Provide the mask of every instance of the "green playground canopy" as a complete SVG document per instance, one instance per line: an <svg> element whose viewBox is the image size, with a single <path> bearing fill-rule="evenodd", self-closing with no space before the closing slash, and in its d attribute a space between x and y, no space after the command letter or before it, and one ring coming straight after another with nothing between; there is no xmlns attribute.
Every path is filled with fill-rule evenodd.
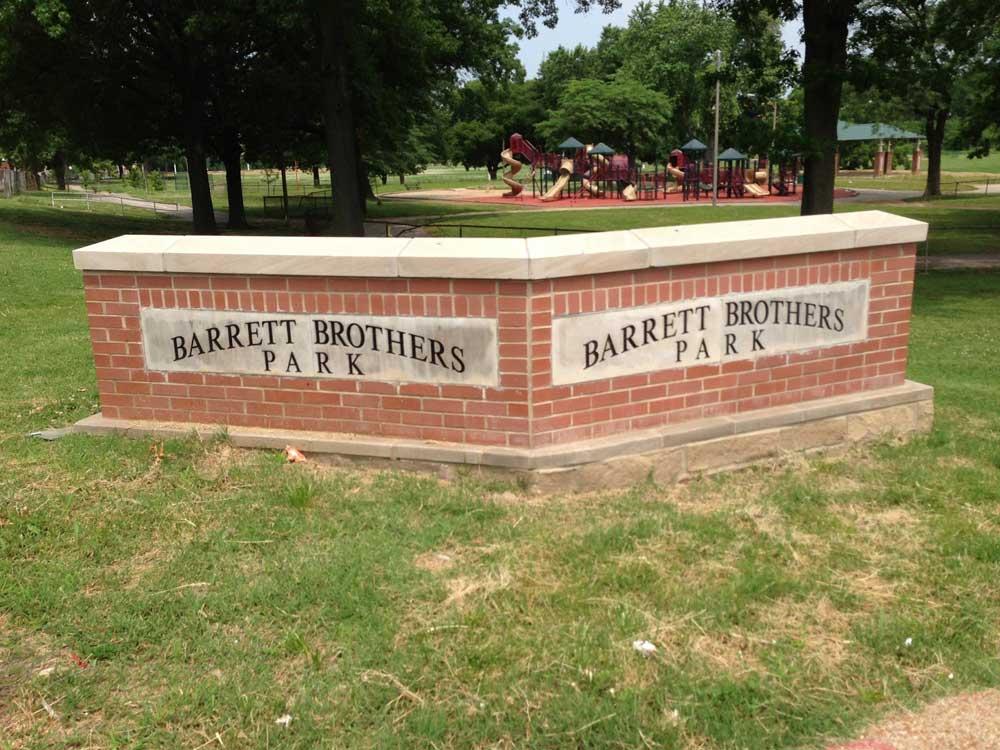
<svg viewBox="0 0 1000 750"><path fill-rule="evenodd" d="M837 138L838 142L882 140L909 140L923 138L921 134L904 130L892 125L881 123L875 123L855 124L844 121L838 121Z"/></svg>
<svg viewBox="0 0 1000 750"><path fill-rule="evenodd" d="M614 155L615 151L611 148L602 142L601 142L591 148L589 153L592 154L607 156Z"/></svg>
<svg viewBox="0 0 1000 750"><path fill-rule="evenodd" d="M560 144L557 148L561 150L579 149L583 149L585 147L583 143L573 137L570 137Z"/></svg>
<svg viewBox="0 0 1000 750"><path fill-rule="evenodd" d="M683 152L696 151L708 151L708 146L697 139L693 138L679 149Z"/></svg>
<svg viewBox="0 0 1000 750"><path fill-rule="evenodd" d="M733 148L728 148L718 156L719 161L729 161L742 160L748 157Z"/></svg>

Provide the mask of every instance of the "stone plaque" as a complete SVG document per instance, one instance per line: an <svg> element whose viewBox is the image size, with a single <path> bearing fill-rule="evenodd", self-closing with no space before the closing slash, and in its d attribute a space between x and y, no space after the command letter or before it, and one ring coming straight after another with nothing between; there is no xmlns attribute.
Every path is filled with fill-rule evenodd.
<svg viewBox="0 0 1000 750"><path fill-rule="evenodd" d="M498 385L498 333L496 320L477 318L399 317L356 315L264 313L201 310L145 308L140 312L146 366L148 370L273 375L300 377L354 378L396 382L451 383L486 386Z"/></svg>
<svg viewBox="0 0 1000 750"><path fill-rule="evenodd" d="M869 281L865 280L696 299L621 310L554 318L552 336L552 377L556 386L630 374L764 356L784 352L808 350L864 340L867 335Z"/></svg>

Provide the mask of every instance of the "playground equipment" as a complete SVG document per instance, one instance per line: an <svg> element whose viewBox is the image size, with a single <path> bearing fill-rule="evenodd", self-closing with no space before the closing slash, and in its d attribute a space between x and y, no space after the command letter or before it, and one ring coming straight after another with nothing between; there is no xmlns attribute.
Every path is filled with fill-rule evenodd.
<svg viewBox="0 0 1000 750"><path fill-rule="evenodd" d="M507 170L501 177L509 189L503 197L523 196L527 183L516 179L525 165L530 166L531 198L549 203L565 198L617 198L627 201L666 199L669 195L680 193L683 201L698 200L713 195L713 163L705 158L708 147L698 139L692 139L679 149L673 149L665 162L655 161L645 166L633 163L626 154L618 154L606 144L586 145L572 137L559 144L557 152L543 152L516 132L499 155ZM732 147L718 155L719 164L717 190L728 199L757 198L796 195L800 159L795 156L776 165L765 156L753 160Z"/></svg>
<svg viewBox="0 0 1000 750"><path fill-rule="evenodd" d="M502 177L503 182L511 189L505 193L503 197L516 197L522 193L524 185L514 178L522 169L522 162L515 158L515 154L525 158L532 169L529 177L533 178L540 152L528 141L516 133L511 135L508 147L501 152L501 159L509 169Z"/></svg>
<svg viewBox="0 0 1000 750"><path fill-rule="evenodd" d="M744 186L747 193L754 197L765 197L770 195L770 191L768 175L768 161L766 157L761 157L757 161L753 169L747 171L747 179Z"/></svg>
<svg viewBox="0 0 1000 750"><path fill-rule="evenodd" d="M508 147L501 152L501 159L508 168L502 179L510 189L503 197L514 197L522 195L525 185L516 179L524 163L531 165L532 196L548 203L568 196L587 195L598 198L613 193L627 201L637 200L635 169L630 168L628 156L617 154L605 144L589 147L573 138L565 140L559 147L561 153L542 152L518 133L511 134Z"/></svg>
<svg viewBox="0 0 1000 750"><path fill-rule="evenodd" d="M541 200L547 202L560 199L563 191L573 175L574 169L574 163L572 159L565 158L560 162L559 174L558 178L551 188L542 195Z"/></svg>
<svg viewBox="0 0 1000 750"><path fill-rule="evenodd" d="M800 156L796 154L791 156L789 160L780 162L777 166L777 178L774 177L772 165L768 166L768 180L770 189L775 193L782 196L793 195L797 192L798 177L800 169Z"/></svg>
<svg viewBox="0 0 1000 750"><path fill-rule="evenodd" d="M522 163L513 157L512 149L508 148L501 152L501 160L510 169L502 177L502 181L511 189L504 193L502 197L514 197L520 194L523 190L523 184L514 179L522 167Z"/></svg>

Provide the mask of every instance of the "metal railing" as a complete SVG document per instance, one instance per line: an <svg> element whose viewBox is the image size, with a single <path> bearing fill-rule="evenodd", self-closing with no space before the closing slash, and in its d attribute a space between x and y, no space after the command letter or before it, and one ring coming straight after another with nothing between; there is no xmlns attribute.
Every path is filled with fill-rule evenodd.
<svg viewBox="0 0 1000 750"><path fill-rule="evenodd" d="M175 202L167 202L150 200L126 198L122 196L109 195L92 192L50 192L51 207L65 208L69 205L74 208L73 204L84 205L87 211L93 211L93 204L105 204L118 205L123 216L127 207L143 210L151 210L155 213L163 212L172 213L180 211L180 205Z"/></svg>
<svg viewBox="0 0 1000 750"><path fill-rule="evenodd" d="M367 221L371 224L383 224L385 228L385 236L390 237L404 236L419 229L432 228L458 229L458 237L464 237L466 232L470 230L502 230L510 232L531 232L546 235L552 235L586 233L592 233L600 230L579 228L557 227L532 227L505 225L498 225L471 223L429 222L421 224L375 219ZM393 232L393 227L404 227L399 231Z"/></svg>
<svg viewBox="0 0 1000 750"><path fill-rule="evenodd" d="M1000 179L986 178L985 181L951 181L941 184L941 197L958 197L970 194L1000 194ZM982 187L982 192L978 189ZM948 186L952 186L950 190Z"/></svg>

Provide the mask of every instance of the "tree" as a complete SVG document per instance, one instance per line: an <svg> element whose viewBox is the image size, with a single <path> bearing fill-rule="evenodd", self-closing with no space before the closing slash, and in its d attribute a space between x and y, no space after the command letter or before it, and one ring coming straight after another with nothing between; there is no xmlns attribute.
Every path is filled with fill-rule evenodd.
<svg viewBox="0 0 1000 750"><path fill-rule="evenodd" d="M730 59L735 24L730 19L689 0L674 3L654 5L641 2L632 13L626 27L617 40L623 62L620 70L621 74L669 97L672 106L664 141L676 147L695 136L705 140L712 129L714 100L714 71L710 61L716 48L723 50L725 59ZM724 105L729 103L726 95Z"/></svg>
<svg viewBox="0 0 1000 750"><path fill-rule="evenodd" d="M898 91L915 115L923 119L928 151L928 166L925 196L940 196L941 157L947 123L952 113L956 83L969 74L977 60L983 59L984 47L1000 15L1000 8L994 0L866 0L858 30L851 42L860 78L868 87L885 91Z"/></svg>
<svg viewBox="0 0 1000 750"><path fill-rule="evenodd" d="M548 53L540 63L537 78L537 90L541 105L546 112L555 109L570 82L581 79L603 79L605 71L597 52L583 45L578 45L572 48L560 46Z"/></svg>
<svg viewBox="0 0 1000 750"><path fill-rule="evenodd" d="M772 138L772 107L789 84L795 69L793 54L783 48L779 25L767 15L757 14L748 28L738 28L731 18L694 0L678 0L661 4L639 3L630 15L626 28L606 27L595 49L555 50L540 66L542 76L559 77L563 91L571 80L585 79L612 80L632 80L666 96L671 101L661 139L662 147L675 148L693 137L708 140L713 127L715 79L721 79L721 130L725 144L760 153L769 152ZM717 75L713 61L715 49L722 51L724 63L722 73Z"/></svg>
<svg viewBox="0 0 1000 750"><path fill-rule="evenodd" d="M336 5L320 0L309 0L301 9L305 33L314 28L319 30L324 86L324 121L332 171L335 233L360 235L363 231L364 202L368 181L365 153L384 148L385 142L408 132L420 115L431 111L461 75L476 75L485 81L503 80L514 67L514 48L507 38L513 29L498 16L503 0L413 0L397 3L344 0ZM521 33L534 34L537 19L550 26L556 24L557 5L550 0L520 0ZM600 0L601 7L609 10L618 6L618 0ZM577 8L588 9L591 0L577 0Z"/></svg>
<svg viewBox="0 0 1000 750"><path fill-rule="evenodd" d="M448 129L448 160L468 167L485 165L491 178L495 179L500 163L500 152L505 146L506 139L512 132L520 133L530 141L537 141L535 125L544 118L546 111L541 101L537 81L521 81L488 88L483 82L474 80L469 82L457 92L452 110L453 125Z"/></svg>
<svg viewBox="0 0 1000 750"><path fill-rule="evenodd" d="M555 143L571 135L591 143L607 141L610 146L621 149L633 159L651 160L663 151L662 132L671 110L671 103L667 97L633 80L621 76L609 82L590 79L571 81L560 99L558 107L538 127L549 143Z"/></svg>
<svg viewBox="0 0 1000 750"><path fill-rule="evenodd" d="M787 22L802 16L805 53L801 75L802 80L805 159L805 173L801 209L802 215L832 213L835 182L835 153L837 141L837 129L843 84L847 74L847 44L849 27L857 20L860 0L716 0L717 6L731 12L740 25L751 24L763 12Z"/></svg>
<svg viewBox="0 0 1000 750"><path fill-rule="evenodd" d="M1000 60L1000 22L995 22L992 29L986 36L983 47L983 53L972 65L963 83L965 110L960 132L966 143L972 146L970 158L980 157L988 155L991 149L1000 145L1000 65L995 61Z"/></svg>
<svg viewBox="0 0 1000 750"><path fill-rule="evenodd" d="M255 99L254 75L262 44L288 44L271 33L260 15L266 4L249 0L229 0L213 3L185 0L163 3L152 0L0 0L0 18L16 18L20 31L40 43L32 54L22 54L11 78L23 90L38 86L40 76L47 76L46 96L33 98L48 102L63 133L70 134L80 153L122 155L150 145L178 142L183 146L188 169L195 231L211 234L216 228L208 171L208 156L219 153L226 164L232 226L245 227L240 176L240 130L249 116L266 116L244 104Z"/></svg>
<svg viewBox="0 0 1000 750"><path fill-rule="evenodd" d="M62 28L65 18L56 7L0 1L0 148L17 163L35 173L40 172L46 164L53 168L59 189L65 190L68 161L79 153L77 146L86 134L74 125L74 110L65 105L78 103L80 86L53 62L64 54L71 55L48 31Z"/></svg>

